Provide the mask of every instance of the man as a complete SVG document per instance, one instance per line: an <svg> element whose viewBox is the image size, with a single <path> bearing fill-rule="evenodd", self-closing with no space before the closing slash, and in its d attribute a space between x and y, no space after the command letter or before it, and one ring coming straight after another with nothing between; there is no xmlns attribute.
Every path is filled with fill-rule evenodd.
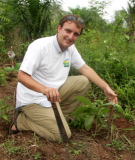
<svg viewBox="0 0 135 160"><path fill-rule="evenodd" d="M75 42L84 29L84 24L80 17L75 15L68 15L63 17L60 21L58 28L58 34L54 36L42 38L35 41L30 44L26 53L18 74L18 80L19 82L17 88L17 101L16 105L17 109L21 108L22 110L17 119L11 128L12 133L13 132L26 130L31 130L41 136L46 138L51 141L58 141L60 136L55 117L52 107L51 103L56 103L57 106L62 108L59 109L60 115L64 125L66 131L69 138L71 137L71 132L67 123L66 119L69 115L76 107L79 102L74 98L77 96L84 95L90 86L89 80L94 83L103 90L105 94L108 98L111 103L114 99L117 104L117 96L107 83L102 80L95 72L93 69L86 65L84 61L81 57L74 45ZM69 71L71 65L77 69L82 75L78 76L68 76Z"/></svg>

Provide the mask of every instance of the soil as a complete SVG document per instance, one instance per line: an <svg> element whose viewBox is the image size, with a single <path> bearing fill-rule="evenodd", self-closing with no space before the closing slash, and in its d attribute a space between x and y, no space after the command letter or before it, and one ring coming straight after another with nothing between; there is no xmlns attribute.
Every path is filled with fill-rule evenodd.
<svg viewBox="0 0 135 160"><path fill-rule="evenodd" d="M99 131L99 132L95 137L93 136L94 132L94 123L93 128L89 131L84 130L80 129L71 128L72 136L70 140L70 144L62 144L61 142L55 143L56 142L51 142L35 134L31 131L27 131L19 132L18 134L10 136L8 134L8 129L14 114L13 110L11 110L9 118L10 122L8 123L3 120L0 120L0 160L26 160L24 159L32 160L36 159L47 160L128 160L135 160L135 130L134 123L130 122L123 118L118 118L113 120L114 129L112 135L112 142L107 140L107 130L103 129ZM10 74L8 79L8 83L6 86L0 87L0 99L10 97L6 100L14 109L15 105L15 94L17 82L14 80L16 79L15 75Z"/></svg>

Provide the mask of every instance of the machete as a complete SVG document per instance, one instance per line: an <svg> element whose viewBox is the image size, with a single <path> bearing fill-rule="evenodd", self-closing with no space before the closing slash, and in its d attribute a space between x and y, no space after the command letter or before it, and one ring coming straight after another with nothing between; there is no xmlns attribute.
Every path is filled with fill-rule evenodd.
<svg viewBox="0 0 135 160"><path fill-rule="evenodd" d="M52 103L52 106L55 116L58 127L60 133L61 139L63 143L70 143L69 139L66 132L65 128L61 119L57 106L55 103Z"/></svg>

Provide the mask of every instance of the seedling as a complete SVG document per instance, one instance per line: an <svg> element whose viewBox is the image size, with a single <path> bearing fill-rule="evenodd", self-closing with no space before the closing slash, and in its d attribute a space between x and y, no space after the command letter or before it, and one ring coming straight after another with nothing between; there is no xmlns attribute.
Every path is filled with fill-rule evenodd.
<svg viewBox="0 0 135 160"><path fill-rule="evenodd" d="M79 126L81 128L84 126L87 131L89 131L92 126L92 123L95 118L96 125L95 134L96 136L97 132L97 127L100 125L105 128L107 129L108 127L106 123L102 119L103 115L108 115L106 114L110 111L110 107L108 106L114 106L114 108L118 110L121 113L123 113L123 110L120 105L111 103L102 104L104 103L101 101L95 101L94 103L90 103L92 102L87 98L82 96L79 96L75 98L80 101L80 102L84 104L84 106L81 106L77 107L77 109L71 114L77 117L76 118L76 119L70 123L73 124L75 126Z"/></svg>
<svg viewBox="0 0 135 160"><path fill-rule="evenodd" d="M9 111L13 109L8 103L6 100L10 98L9 97L5 97L7 98L0 99L0 119L3 119L7 122L9 122Z"/></svg>
<svg viewBox="0 0 135 160"><path fill-rule="evenodd" d="M38 151L38 153L34 155L34 159L41 159L40 153Z"/></svg>
<svg viewBox="0 0 135 160"><path fill-rule="evenodd" d="M35 131L34 133L34 139L36 146L39 146L40 144L39 138L37 137Z"/></svg>
<svg viewBox="0 0 135 160"><path fill-rule="evenodd" d="M123 142L118 139L119 140L113 139L111 144L107 144L107 146L112 146L116 149L118 150L122 150L126 147L124 143L125 142Z"/></svg>

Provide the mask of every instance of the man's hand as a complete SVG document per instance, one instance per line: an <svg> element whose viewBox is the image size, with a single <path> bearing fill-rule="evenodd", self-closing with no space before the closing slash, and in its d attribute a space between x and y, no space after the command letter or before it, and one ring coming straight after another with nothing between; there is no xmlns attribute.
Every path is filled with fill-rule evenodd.
<svg viewBox="0 0 135 160"><path fill-rule="evenodd" d="M31 76L24 72L20 70L19 69L18 75L17 77L19 82L21 83L26 87L30 89L43 94L47 96L48 101L50 101L52 103L57 102L61 102L60 98L59 97L59 93L57 89L55 88L49 88L41 84L34 80Z"/></svg>
<svg viewBox="0 0 135 160"><path fill-rule="evenodd" d="M109 100L109 102L118 104L117 94L115 94L113 90L108 86L104 91L105 94Z"/></svg>
<svg viewBox="0 0 135 160"><path fill-rule="evenodd" d="M46 96L49 102L50 101L52 103L58 102L62 102L61 101L59 97L59 93L57 89L55 88L45 88L42 92L45 96L46 94Z"/></svg>
<svg viewBox="0 0 135 160"><path fill-rule="evenodd" d="M118 104L118 101L117 96L114 92L105 81L102 80L93 69L88 66L88 65L85 64L79 69L78 70L81 74L85 76L92 82L104 91L105 94L109 100L109 102L115 103Z"/></svg>

